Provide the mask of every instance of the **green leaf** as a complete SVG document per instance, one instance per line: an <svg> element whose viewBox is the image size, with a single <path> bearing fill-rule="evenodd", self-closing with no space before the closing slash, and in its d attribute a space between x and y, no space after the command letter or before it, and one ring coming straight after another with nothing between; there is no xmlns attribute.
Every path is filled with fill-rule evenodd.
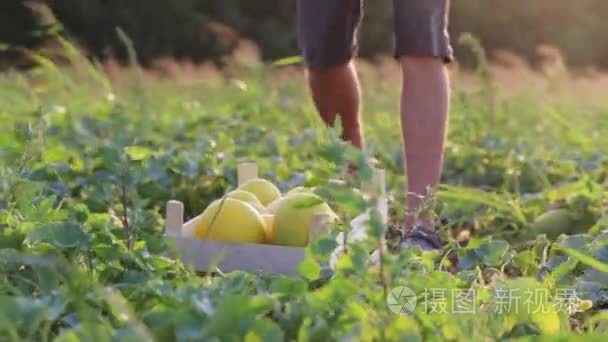
<svg viewBox="0 0 608 342"><path fill-rule="evenodd" d="M509 248L509 244L505 241L501 240L483 240L480 245L473 249L467 248L458 252L462 255L459 259L458 265L459 269L464 270L471 269L478 265L493 266L498 266L505 261L506 254Z"/></svg>
<svg viewBox="0 0 608 342"><path fill-rule="evenodd" d="M258 319L258 315L266 314L272 308L273 302L268 297L258 296L248 296L241 294L230 294L221 298L216 311L213 316L208 317L209 320L207 328L207 334L211 337L227 338L242 337L253 327Z"/></svg>
<svg viewBox="0 0 608 342"><path fill-rule="evenodd" d="M147 147L138 145L134 145L132 146L126 147L125 150L130 159L134 161L139 161L144 160L149 158L153 155L154 151L151 149Z"/></svg>
<svg viewBox="0 0 608 342"><path fill-rule="evenodd" d="M86 340L95 341L111 341L112 333L111 327L107 324L99 323L95 323L91 321L80 323L73 331L77 334L80 341ZM72 341L70 339L66 341Z"/></svg>
<svg viewBox="0 0 608 342"><path fill-rule="evenodd" d="M7 248L19 249L23 242L27 235L21 231L17 229L5 227L0 226L0 249Z"/></svg>
<svg viewBox="0 0 608 342"><path fill-rule="evenodd" d="M515 256L514 261L516 265L520 268L525 275L531 275L537 272L539 268L533 250L525 250Z"/></svg>
<svg viewBox="0 0 608 342"><path fill-rule="evenodd" d="M57 271L53 268L36 266L32 266L33 271L36 275L39 288L42 293L48 293L58 288L60 282Z"/></svg>
<svg viewBox="0 0 608 342"><path fill-rule="evenodd" d="M386 332L386 336L389 340L414 341L423 341L419 334L419 329L414 319L408 316L397 316L387 327Z"/></svg>
<svg viewBox="0 0 608 342"><path fill-rule="evenodd" d="M602 272L594 268L589 268L584 271L582 276L579 279L586 281L596 282L600 283L605 284L608 289L608 273L604 272Z"/></svg>
<svg viewBox="0 0 608 342"><path fill-rule="evenodd" d="M277 277L273 279L268 289L274 293L295 296L300 296L305 294L308 287L305 281L300 278Z"/></svg>
<svg viewBox="0 0 608 342"><path fill-rule="evenodd" d="M62 331L60 335L58 335L54 340L53 338L53 342L79 342L82 340L81 339L78 335L77 331L74 329L69 329L71 330L66 330Z"/></svg>
<svg viewBox="0 0 608 342"><path fill-rule="evenodd" d="M277 324L270 320L265 318L254 321L254 325L251 329L245 336L245 342L265 342L267 341L272 342L276 341L277 342L283 341L284 339L283 333Z"/></svg>
<svg viewBox="0 0 608 342"><path fill-rule="evenodd" d="M302 62L303 61L303 57L299 56L291 56L289 57L283 58L275 61L271 64L274 66L284 66L298 64Z"/></svg>
<svg viewBox="0 0 608 342"><path fill-rule="evenodd" d="M318 279L321 271L321 267L314 259L310 258L306 258L298 267L298 271L302 276L311 281Z"/></svg>
<svg viewBox="0 0 608 342"><path fill-rule="evenodd" d="M7 296L0 296L0 331L3 331L7 324L9 324L18 329L31 333L37 329L48 316L48 310L44 304L38 300L23 297Z"/></svg>
<svg viewBox="0 0 608 342"><path fill-rule="evenodd" d="M561 246L556 246L557 249L562 251L568 254L573 257L580 262L586 265L594 268L602 272L608 272L608 264L602 262L592 257L582 253L574 249Z"/></svg>
<svg viewBox="0 0 608 342"><path fill-rule="evenodd" d="M141 336L135 328L123 328L121 329L117 329L114 333L113 337L112 338L113 341L128 342L140 342L145 339Z"/></svg>
<svg viewBox="0 0 608 342"><path fill-rule="evenodd" d="M55 320L59 318L64 312L67 306L67 302L64 296L59 292L55 291L48 295L40 298L41 302L45 304L49 311L49 315L48 316L49 320Z"/></svg>
<svg viewBox="0 0 608 342"><path fill-rule="evenodd" d="M378 212L374 210L372 213L369 223L369 229L368 231L370 235L371 236L377 239L382 238L385 234L386 227L385 225L382 221L382 217L381 216Z"/></svg>
<svg viewBox="0 0 608 342"><path fill-rule="evenodd" d="M163 341L175 338L175 323L179 320L180 312L176 312L160 305L152 311L149 311L143 314L143 321L151 330L158 341ZM183 320L182 323L186 323Z"/></svg>
<svg viewBox="0 0 608 342"><path fill-rule="evenodd" d="M82 229L80 225L70 222L63 222L61 223L56 223L43 226L32 230L28 232L27 236L30 241L38 243L47 243L58 249L67 249L79 247L83 248L87 246L89 241L88 236Z"/></svg>
<svg viewBox="0 0 608 342"><path fill-rule="evenodd" d="M159 271L173 268L175 265L175 261L161 256L152 256L146 260L154 269Z"/></svg>
<svg viewBox="0 0 608 342"><path fill-rule="evenodd" d="M601 247L594 252L594 257L600 261L608 263L608 245L606 245Z"/></svg>
<svg viewBox="0 0 608 342"><path fill-rule="evenodd" d="M589 321L589 325L590 327L594 327L596 333L600 334L604 334L608 333L608 311L604 311L596 314L592 317L591 317Z"/></svg>
<svg viewBox="0 0 608 342"><path fill-rule="evenodd" d="M85 204L81 203L77 203L77 204L70 208L72 216L80 223L83 223L87 221L90 214L90 212L88 208Z"/></svg>
<svg viewBox="0 0 608 342"><path fill-rule="evenodd" d="M559 242L560 246L568 248L577 250L578 251L582 251L588 246L592 239L591 235L585 234L579 234L575 235L571 235L566 237L561 241Z"/></svg>
<svg viewBox="0 0 608 342"><path fill-rule="evenodd" d="M311 196L307 198L300 198L292 204L292 207L298 209L303 209L312 208L316 206L324 203L324 201L320 198L312 196Z"/></svg>
<svg viewBox="0 0 608 342"><path fill-rule="evenodd" d="M337 272L346 272L351 271L354 267L352 252L348 254L341 254L338 259L335 268Z"/></svg>
<svg viewBox="0 0 608 342"><path fill-rule="evenodd" d="M608 286L604 283L593 281L577 280L574 285L576 292L577 297L590 300L594 303L600 303L605 302L608 298Z"/></svg>
<svg viewBox="0 0 608 342"><path fill-rule="evenodd" d="M352 216L358 215L366 209L367 203L360 191L338 184L328 184L328 185L316 188L315 193L322 197L332 201L338 204L341 210Z"/></svg>
<svg viewBox="0 0 608 342"><path fill-rule="evenodd" d="M312 251L315 255L326 256L333 252L336 247L337 247L337 243L335 239L331 237L324 237L319 239L318 239L313 242L310 247Z"/></svg>

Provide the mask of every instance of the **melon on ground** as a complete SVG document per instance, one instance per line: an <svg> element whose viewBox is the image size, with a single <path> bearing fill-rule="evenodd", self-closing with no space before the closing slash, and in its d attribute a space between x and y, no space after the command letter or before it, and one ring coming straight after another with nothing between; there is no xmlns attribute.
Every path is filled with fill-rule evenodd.
<svg viewBox="0 0 608 342"><path fill-rule="evenodd" d="M541 215L533 222L531 227L534 234L547 234L547 237L554 238L562 234L567 234L571 231L576 229L577 220L573 213L567 209L555 209L548 211Z"/></svg>

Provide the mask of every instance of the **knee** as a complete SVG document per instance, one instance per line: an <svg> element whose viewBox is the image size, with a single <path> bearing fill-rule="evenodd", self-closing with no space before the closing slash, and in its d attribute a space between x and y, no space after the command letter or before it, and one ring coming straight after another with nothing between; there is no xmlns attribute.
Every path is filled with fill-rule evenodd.
<svg viewBox="0 0 608 342"><path fill-rule="evenodd" d="M328 73L332 72L336 70L342 70L349 67L353 62L353 56L347 56L338 60L319 60L315 62L305 59L304 64L305 68L310 72L324 73Z"/></svg>
<svg viewBox="0 0 608 342"><path fill-rule="evenodd" d="M400 63L404 74L426 74L438 71L443 71L445 68L445 64L444 59L439 57L423 56L404 56L400 58Z"/></svg>
<svg viewBox="0 0 608 342"><path fill-rule="evenodd" d="M331 65L319 67L315 67L307 66L306 69L310 77L319 78L330 78L342 75L346 72L353 70L354 66L353 60L349 60L344 63L342 63L335 65Z"/></svg>

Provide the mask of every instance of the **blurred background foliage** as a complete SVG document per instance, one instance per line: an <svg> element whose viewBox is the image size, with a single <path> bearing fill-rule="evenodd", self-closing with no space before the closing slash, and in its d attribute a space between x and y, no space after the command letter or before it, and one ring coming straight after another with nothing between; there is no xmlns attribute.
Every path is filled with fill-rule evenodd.
<svg viewBox="0 0 608 342"><path fill-rule="evenodd" d="M59 31L79 43L91 57L103 59L109 56L125 62L127 53L115 30L119 26L134 43L140 61L145 65L159 58L191 59L195 61L208 60L220 61L235 48L238 39L245 38L258 43L264 60L272 60L297 54L297 43L295 39L295 0L172 0L3 0L0 6L0 62L4 67L22 59L18 47L38 48L48 41L49 36ZM467 50L455 43L462 32L472 32L488 50L509 50L524 57L533 64L539 60L538 46L544 44L555 46L562 52L568 66L592 66L608 67L608 21L604 19L608 11L608 1L604 0L461 0L452 2L451 29L459 63L471 66L476 60ZM392 46L392 0L367 0L365 25L361 35L361 55L367 57L390 53ZM60 27L53 22L62 22Z"/></svg>

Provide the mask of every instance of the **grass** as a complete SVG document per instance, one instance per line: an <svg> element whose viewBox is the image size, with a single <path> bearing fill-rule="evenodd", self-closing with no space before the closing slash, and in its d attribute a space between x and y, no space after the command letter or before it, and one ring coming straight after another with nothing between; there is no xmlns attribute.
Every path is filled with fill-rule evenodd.
<svg viewBox="0 0 608 342"><path fill-rule="evenodd" d="M393 62L360 63L365 94L364 119L369 151L387 167L391 212L389 228L375 222L375 237L353 245L339 260L333 277L318 272L318 264L327 259L334 241L328 236L311 245L301 278L234 273L202 277L178 260L174 251L162 238L164 204L169 198L184 201L188 218L235 186L237 162L255 159L263 175L285 191L299 185L326 185L329 179L341 177L344 164L364 158L336 138L338 131L323 128L305 91L302 74L292 67L263 66L251 59L229 65L226 70L191 68L179 78L163 77L151 71L106 66L105 73L85 62L74 50L66 50L72 66L63 68L38 55L40 67L27 72L8 71L0 79L0 316L1 340L269 340L410 340L597 339L607 333L606 306L608 302L606 204L608 105L601 92L602 76L579 78L564 70L546 75L523 68L485 67L481 78L453 67L451 126L442 186L435 209L444 235L452 242L441 254L413 251L385 255L381 269L366 262L381 233L398 228L403 215L405 191L398 118L399 73ZM417 294L418 304L412 315L394 315L387 302L391 289L406 285ZM346 219L358 214L361 201L343 196L330 204ZM567 210L569 218L538 225L538 217L557 208ZM510 299L517 310L506 310L498 300L505 289L520 295ZM463 297L476 312L454 313ZM448 250L459 255L459 266L449 264ZM575 297L563 297L565 290L577 292ZM546 299L526 296L547 292ZM569 312L556 304L571 303ZM165 62L165 70L181 71Z"/></svg>

